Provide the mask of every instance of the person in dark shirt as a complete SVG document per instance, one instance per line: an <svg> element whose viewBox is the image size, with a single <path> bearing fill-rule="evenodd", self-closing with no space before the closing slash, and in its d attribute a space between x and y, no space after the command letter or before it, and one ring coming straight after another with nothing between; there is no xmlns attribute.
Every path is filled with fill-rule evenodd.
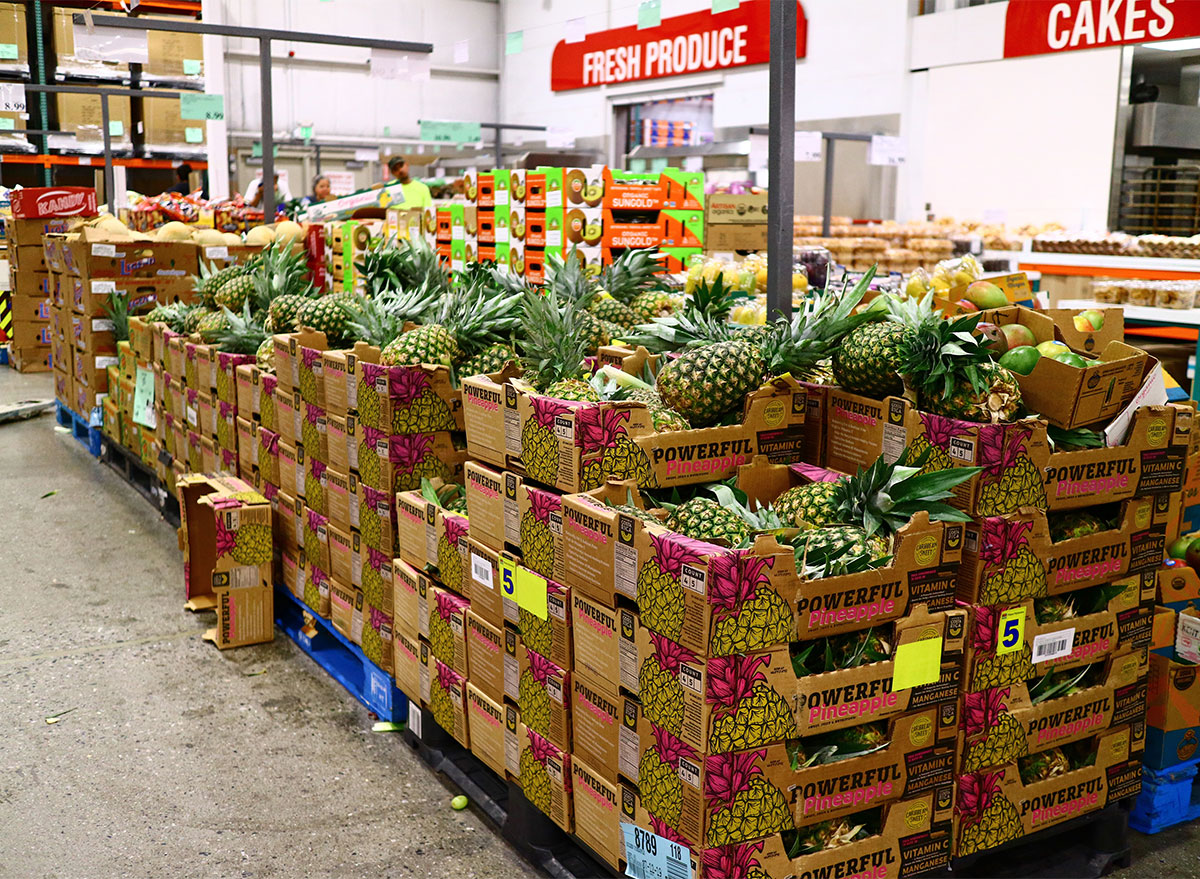
<svg viewBox="0 0 1200 879"><path fill-rule="evenodd" d="M193 170L189 163L181 163L175 170L177 180L175 184L166 191L183 195L187 195L191 192L191 188L188 179Z"/></svg>

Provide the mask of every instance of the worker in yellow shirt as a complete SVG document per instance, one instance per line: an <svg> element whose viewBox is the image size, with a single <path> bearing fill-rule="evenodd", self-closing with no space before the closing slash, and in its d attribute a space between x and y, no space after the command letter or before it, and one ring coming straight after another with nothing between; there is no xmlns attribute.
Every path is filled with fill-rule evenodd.
<svg viewBox="0 0 1200 879"><path fill-rule="evenodd" d="M407 159L403 156L393 156L388 163L388 167L395 181L400 183L404 198L404 207L413 209L429 207L432 202L431 194L427 185L410 177Z"/></svg>

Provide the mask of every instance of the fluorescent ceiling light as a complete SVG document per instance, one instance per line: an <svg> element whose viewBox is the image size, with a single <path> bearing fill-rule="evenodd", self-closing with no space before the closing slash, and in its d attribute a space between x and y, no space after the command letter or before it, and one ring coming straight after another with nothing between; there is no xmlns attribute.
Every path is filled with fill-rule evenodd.
<svg viewBox="0 0 1200 879"><path fill-rule="evenodd" d="M1143 44L1141 48L1153 49L1171 52L1178 52L1200 50L1200 38L1194 39L1185 39L1170 41L1158 42L1154 42Z"/></svg>

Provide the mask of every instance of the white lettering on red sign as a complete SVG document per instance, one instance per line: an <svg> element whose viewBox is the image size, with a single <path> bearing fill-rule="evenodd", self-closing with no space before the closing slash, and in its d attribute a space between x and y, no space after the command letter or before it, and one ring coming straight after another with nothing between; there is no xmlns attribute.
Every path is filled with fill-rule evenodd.
<svg viewBox="0 0 1200 879"><path fill-rule="evenodd" d="M1013 57L1194 36L1200 34L1200 4L1179 5L1181 0L1065 0L1051 4L1038 0L1011 0L1006 16L1005 57Z"/></svg>

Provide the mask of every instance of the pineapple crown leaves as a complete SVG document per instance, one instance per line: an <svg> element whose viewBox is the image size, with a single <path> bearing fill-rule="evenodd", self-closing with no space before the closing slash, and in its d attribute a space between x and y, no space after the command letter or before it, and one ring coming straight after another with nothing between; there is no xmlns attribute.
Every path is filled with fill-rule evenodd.
<svg viewBox="0 0 1200 879"><path fill-rule="evenodd" d="M977 823L990 806L994 798L999 795L1006 770L1002 769L997 771L982 773L972 773L960 775L957 780L958 786L954 812L958 813L964 826L968 826Z"/></svg>
<svg viewBox="0 0 1200 879"><path fill-rule="evenodd" d="M681 662L697 661L696 655L679 643L667 637L651 631L650 636L652 641L656 661L659 667L677 677Z"/></svg>
<svg viewBox="0 0 1200 879"><path fill-rule="evenodd" d="M650 819L651 827L654 833L668 840L689 848L692 844L676 830L668 824L655 816L650 815Z"/></svg>
<svg viewBox="0 0 1200 879"><path fill-rule="evenodd" d="M752 695L754 685L758 682L766 680L765 673L759 669L770 665L771 656L767 654L752 656L737 654L708 660L709 679L706 690L706 702L724 709L733 710L744 700Z"/></svg>
<svg viewBox="0 0 1200 879"><path fill-rule="evenodd" d="M738 616L746 604L755 600L759 589L770 585L769 569L773 568L775 557L759 557L752 552L733 552L712 557L709 562L710 585L709 590L709 603L719 616Z"/></svg>
<svg viewBox="0 0 1200 879"><path fill-rule="evenodd" d="M1052 671L1043 676L1028 689L1032 704L1037 705L1051 699L1072 694L1083 688L1085 679L1091 672L1094 666L1088 665L1081 668L1075 673L1057 671Z"/></svg>
<svg viewBox="0 0 1200 879"><path fill-rule="evenodd" d="M430 434L391 435L388 439L390 459L404 472L411 473L413 469L426 459L432 446L434 437Z"/></svg>
<svg viewBox="0 0 1200 879"><path fill-rule="evenodd" d="M447 692L460 686L465 678L450 667L436 659L436 676L440 687Z"/></svg>
<svg viewBox="0 0 1200 879"><path fill-rule="evenodd" d="M561 379L580 378L583 361L590 352L589 342L583 330L582 317L586 309L582 303L561 297L553 288L548 287L544 293L529 289L521 294L521 310L524 316L524 336L519 341L522 364L526 372L531 373L536 387L542 391Z"/></svg>
<svg viewBox="0 0 1200 879"><path fill-rule="evenodd" d="M544 766L547 760L556 757L559 751L550 741L531 729L527 729L529 741L529 750L534 759Z"/></svg>
<svg viewBox="0 0 1200 879"><path fill-rule="evenodd" d="M204 333L205 340L224 352L249 355L255 353L267 337L266 329L253 318L249 301L244 302L240 316L222 306L221 311L225 319L221 328Z"/></svg>
<svg viewBox="0 0 1200 879"><path fill-rule="evenodd" d="M576 304L584 308L591 304L598 294L594 279L588 275L574 244L565 257L554 253L548 254L545 259L545 287L548 292L552 292L563 301Z"/></svg>
<svg viewBox="0 0 1200 879"><path fill-rule="evenodd" d="M1079 427L1069 430L1051 424L1047 425L1047 434L1051 451L1066 450L1078 450L1104 447L1105 443L1104 437L1101 432L1089 428Z"/></svg>
<svg viewBox="0 0 1200 879"><path fill-rule="evenodd" d="M734 512L744 519L753 532L784 531L787 527L770 505L760 506L756 511L750 509L748 497L745 492L725 484L718 484L710 487L709 491L714 495L721 506Z"/></svg>
<svg viewBox="0 0 1200 879"><path fill-rule="evenodd" d="M750 870L761 866L757 856L764 849L764 841L749 843L742 843L705 849L702 856L704 871L703 875L708 879L741 879L750 875Z"/></svg>
<svg viewBox="0 0 1200 879"><path fill-rule="evenodd" d="M425 316L425 322L439 324L452 334L464 357L473 356L495 342L507 342L522 322L523 313L522 306L523 292L506 292L482 283L454 285L438 302L436 308Z"/></svg>
<svg viewBox="0 0 1200 879"><path fill-rule="evenodd" d="M307 259L304 252L294 252L290 241L273 241L260 252L258 261L249 273L253 286L252 299L256 311L267 311L271 301L283 295L298 295L311 299L316 292L308 277Z"/></svg>
<svg viewBox="0 0 1200 879"><path fill-rule="evenodd" d="M974 393L980 394L985 386L978 366L991 363L990 353L973 334L981 316L977 312L950 319L932 318L915 327L899 343L899 371L911 387L932 399L948 399L964 382L969 383Z"/></svg>
<svg viewBox="0 0 1200 879"><path fill-rule="evenodd" d="M406 407L410 405L430 388L430 378L422 367L393 367L389 369L388 379L388 388L389 396Z"/></svg>
<svg viewBox="0 0 1200 879"><path fill-rule="evenodd" d="M952 489L981 472L979 467L958 467L922 473L930 453L928 449L913 463L909 464L910 451L907 447L895 464L888 464L882 455L866 470L859 468L856 475L838 483L834 497L841 520L849 524L861 524L869 536L878 532L888 535L895 534L918 512L926 511L931 521L970 522L970 517L965 513L939 501L953 497Z"/></svg>
<svg viewBox="0 0 1200 879"><path fill-rule="evenodd" d="M373 297L384 292L410 290L424 286L440 291L449 288L449 279L433 248L422 237L399 241L393 236L372 241L355 265L357 271L365 280L367 296Z"/></svg>
<svg viewBox="0 0 1200 879"><path fill-rule="evenodd" d="M225 517L218 512L214 515L216 530L216 553L218 557L232 553L236 546L236 533L228 529L225 522Z"/></svg>
<svg viewBox="0 0 1200 879"><path fill-rule="evenodd" d="M666 533L659 535L651 534L651 541L654 547L656 563L662 572L676 579L680 577L683 565L699 561L702 557L722 552L723 548L706 542L672 533Z"/></svg>
<svg viewBox="0 0 1200 879"><path fill-rule="evenodd" d="M664 254L654 249L632 249L624 252L609 264L602 268L598 280L599 288L616 300L627 305L640 293L669 289L662 274Z"/></svg>
<svg viewBox="0 0 1200 879"><path fill-rule="evenodd" d="M348 336L382 349L403 333L406 321L418 319L429 303L417 293L400 293L388 290L367 298L357 309L347 325Z"/></svg>
<svg viewBox="0 0 1200 879"><path fill-rule="evenodd" d="M526 652L528 658L530 674L537 683L543 686L550 677L561 674L561 670L549 659L528 648Z"/></svg>
<svg viewBox="0 0 1200 879"><path fill-rule="evenodd" d="M974 624L972 628L971 647L975 650L985 653L991 654L995 652L997 640L997 628L1000 609L995 607L984 605L974 607Z"/></svg>
<svg viewBox="0 0 1200 879"><path fill-rule="evenodd" d="M469 609L470 604L468 600L447 591L439 590L435 595L436 612L444 621L448 622L451 616Z"/></svg>
<svg viewBox="0 0 1200 879"><path fill-rule="evenodd" d="M1027 533L1033 530L1033 520L1008 520L1001 517L991 517L984 520L981 527L979 556L986 564L1002 564L1014 558L1020 549L1028 544Z"/></svg>
<svg viewBox="0 0 1200 879"><path fill-rule="evenodd" d="M653 742L652 746L661 761L677 770L680 758L696 759L697 755L695 750L687 743L673 734L667 729L651 724Z"/></svg>
<svg viewBox="0 0 1200 879"><path fill-rule="evenodd" d="M844 336L862 324L879 320L883 315L876 310L854 313L854 309L860 304L876 271L873 266L852 289L815 295L808 298L793 314L790 320L780 317L769 328L762 341L763 352L767 365L767 372L772 375L803 372L828 357Z"/></svg>
<svg viewBox="0 0 1200 879"><path fill-rule="evenodd" d="M129 302L127 294L115 289L108 294L103 304L103 310L113 325L113 332L115 340L120 341L129 340Z"/></svg>
<svg viewBox="0 0 1200 879"><path fill-rule="evenodd" d="M730 806L737 795L748 789L752 776L762 774L762 769L759 763L767 754L766 748L752 751L726 753L708 756L705 761L704 795L715 800L713 812L718 812Z"/></svg>
<svg viewBox="0 0 1200 879"><path fill-rule="evenodd" d="M967 735L972 736L985 732L993 727L1002 713L1008 708L1006 702L1010 694L1010 688L995 688L976 693L964 693L964 725Z"/></svg>

